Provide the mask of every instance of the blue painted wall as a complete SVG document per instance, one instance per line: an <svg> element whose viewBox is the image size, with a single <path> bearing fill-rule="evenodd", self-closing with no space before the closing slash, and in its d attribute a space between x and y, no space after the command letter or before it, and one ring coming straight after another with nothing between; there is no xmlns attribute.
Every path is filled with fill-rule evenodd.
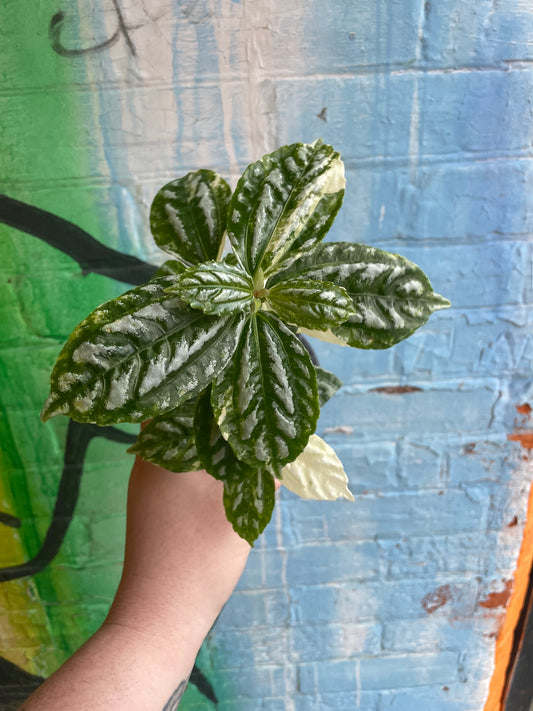
<svg viewBox="0 0 533 711"><path fill-rule="evenodd" d="M90 194L98 239L114 248L158 261L146 220L151 197L162 183L193 168L212 167L233 181L248 162L284 143L322 137L341 152L347 168L346 201L329 237L363 242L406 255L426 270L436 290L452 300L452 309L434 315L427 326L406 342L384 352L353 351L315 342L321 364L344 379L343 389L325 408L317 431L340 453L357 501L332 504L301 501L283 490L273 520L254 551L243 579L200 654L199 664L217 691L220 711L347 711L481 711L493 669L495 640L506 609L482 606L489 594L510 588L522 535L531 476L530 451L507 439L516 430L530 432L531 422L515 408L533 400L531 380L533 276L530 240L533 229L532 109L533 7L523 0L402 0L295 0L135 0L123 8L135 53L122 36L106 51L61 59L71 67L69 76L12 75L4 90L10 102L39 88L42 102L52 101L50 90L75 99L81 128L77 140L54 133L39 135L39 126L4 125L4 137L14 146L41 143L8 191L11 196L35 201L71 219L69 194ZM114 461L120 474L103 500L100 485L110 449L90 450L93 479L84 481L67 555L78 598L69 600L68 616L90 606L96 626L104 614L119 573L125 485L130 461L117 452ZM62 38L72 48L102 42L117 30L112 3L63 0L68 19ZM46 175L47 150L65 153L65 173L35 182L35 176ZM213 705L191 688L182 704L185 709L210 709ZM56 613L53 624L79 643L82 635ZM49 18L44 13L38 42L46 46ZM83 580L91 578L91 596L83 594ZM54 491L42 491L43 500L53 501Z"/></svg>

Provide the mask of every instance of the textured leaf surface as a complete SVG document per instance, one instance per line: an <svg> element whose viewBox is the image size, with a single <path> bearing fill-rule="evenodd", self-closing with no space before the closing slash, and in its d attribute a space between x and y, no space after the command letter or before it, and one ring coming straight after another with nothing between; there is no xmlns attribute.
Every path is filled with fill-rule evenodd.
<svg viewBox="0 0 533 711"><path fill-rule="evenodd" d="M319 245L312 253L301 257L282 274L276 274L272 281L278 282L287 278L310 279L330 281L345 288L352 299L357 314L341 325L333 327L323 335L324 340L330 340L332 336L351 346L376 349L387 348L409 336L428 319L432 312L449 306L449 301L434 292L427 277L419 267L403 257L364 245L341 242ZM319 331L311 334L321 338Z"/></svg>
<svg viewBox="0 0 533 711"><path fill-rule="evenodd" d="M223 501L227 517L236 532L252 545L271 519L275 501L275 484L273 476L266 470L247 468L244 476L236 470L224 481Z"/></svg>
<svg viewBox="0 0 533 711"><path fill-rule="evenodd" d="M325 330L329 327L341 324L356 313L351 298L344 289L330 282L326 282L298 279L287 279L278 283L269 290L267 302L271 305L280 317L287 322L311 329Z"/></svg>
<svg viewBox="0 0 533 711"><path fill-rule="evenodd" d="M155 278L169 276L180 275L185 271L186 267L183 263L177 260L168 260L160 266L155 275Z"/></svg>
<svg viewBox="0 0 533 711"><path fill-rule="evenodd" d="M245 268L253 275L261 271L266 275L272 271L276 264L289 258L289 249L292 258L316 245L327 232L342 202L345 182L343 165L338 153L318 139L313 144L295 144L283 147L249 166L239 181L228 210L228 235Z"/></svg>
<svg viewBox="0 0 533 711"><path fill-rule="evenodd" d="M250 276L239 267L212 261L187 269L179 281L169 290L176 293L192 307L203 310L205 313L223 315L246 310L250 312L254 301L253 284Z"/></svg>
<svg viewBox="0 0 533 711"><path fill-rule="evenodd" d="M224 483L223 500L227 517L236 532L252 545L270 520L275 502L275 483L271 474L261 469L254 469L238 459L229 444L224 438L216 421L211 404L209 389L199 397L194 420L196 446L203 466L210 474Z"/></svg>
<svg viewBox="0 0 533 711"><path fill-rule="evenodd" d="M193 426L193 421L196 401L188 401L179 407L153 418L141 431L135 444L127 450L130 454L138 454L145 460L156 464L174 472L184 472L200 470L202 466L197 454Z"/></svg>
<svg viewBox="0 0 533 711"><path fill-rule="evenodd" d="M61 352L51 377L51 392L42 414L43 421L56 414L67 414L77 421L110 424L126 421L138 422L174 408L204 389L227 364L235 349L243 321L243 315L221 317L209 316L191 308L175 296L167 294L164 289L174 283L174 277L158 278L130 291L98 308L76 328Z"/></svg>
<svg viewBox="0 0 533 711"><path fill-rule="evenodd" d="M230 187L219 175L210 170L198 170L167 184L160 189L153 201L150 216L150 226L156 242L160 248L173 255L188 265L217 259L222 249L223 236L225 232L227 209L231 193Z"/></svg>
<svg viewBox="0 0 533 711"><path fill-rule="evenodd" d="M342 381L334 374L320 367L315 366L317 381L319 401L320 407L327 403L335 394L342 385Z"/></svg>
<svg viewBox="0 0 533 711"><path fill-rule="evenodd" d="M311 435L307 446L295 461L282 468L282 483L289 489L303 498L325 500L334 500L340 497L353 501L354 497L348 488L348 479L342 464L332 448L317 435Z"/></svg>
<svg viewBox="0 0 533 711"><path fill-rule="evenodd" d="M222 432L240 459L257 468L267 468L275 474L280 466L296 458L306 445L309 435L315 431L319 410L316 376L314 367L304 346L292 332L274 315L259 312L247 321L231 364L213 384L212 401L216 416Z"/></svg>

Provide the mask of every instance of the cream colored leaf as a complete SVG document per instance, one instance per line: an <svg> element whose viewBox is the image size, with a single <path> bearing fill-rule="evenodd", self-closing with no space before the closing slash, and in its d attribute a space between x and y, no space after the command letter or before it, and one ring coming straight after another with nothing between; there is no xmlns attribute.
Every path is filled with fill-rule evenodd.
<svg viewBox="0 0 533 711"><path fill-rule="evenodd" d="M354 498L347 485L348 479L342 464L332 448L318 436L312 434L304 451L292 462L284 466L282 470L282 482L287 488L303 498L323 500L333 500L342 497L353 502Z"/></svg>
<svg viewBox="0 0 533 711"><path fill-rule="evenodd" d="M323 331L305 328L305 327L298 328L298 333L301 333L305 335L314 337L325 342L337 345L344 346L348 346L349 344L334 334L330 329Z"/></svg>

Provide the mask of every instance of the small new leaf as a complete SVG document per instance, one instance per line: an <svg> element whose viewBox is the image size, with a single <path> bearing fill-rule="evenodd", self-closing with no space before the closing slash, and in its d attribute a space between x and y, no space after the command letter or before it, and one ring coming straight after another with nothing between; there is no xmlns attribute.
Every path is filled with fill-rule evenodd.
<svg viewBox="0 0 533 711"><path fill-rule="evenodd" d="M195 401L188 401L180 406L154 418L147 423L141 431L134 445L127 450L130 453L139 455L144 459L174 472L184 472L200 470L202 466L197 454L193 426L193 420L196 403Z"/></svg>
<svg viewBox="0 0 533 711"><path fill-rule="evenodd" d="M221 431L236 453L238 458L259 469L267 469L276 474L281 466L296 458L304 448L311 433L315 431L319 410L317 386L315 369L303 344L276 316L261 311L247 320L231 364L213 383L212 402Z"/></svg>
<svg viewBox="0 0 533 711"><path fill-rule="evenodd" d="M318 394L320 407L324 406L339 389L342 385L342 381L332 373L320 367L315 366L317 380Z"/></svg>
<svg viewBox="0 0 533 711"><path fill-rule="evenodd" d="M62 350L51 375L51 392L42 412L43 421L57 414L67 414L77 421L105 425L128 421L139 422L175 408L204 389L226 366L235 349L243 323L243 315L221 317L209 316L191 308L177 297L166 293L166 288L175 282L173 277L163 277L131 290L98 308L76 328Z"/></svg>
<svg viewBox="0 0 533 711"><path fill-rule="evenodd" d="M356 314L352 301L345 289L330 282L306 280L302 279L289 279L278 282L268 291L267 303L271 306L282 319L292 324L309 329L326 330L330 327L340 325Z"/></svg>
<svg viewBox="0 0 533 711"><path fill-rule="evenodd" d="M330 281L345 288L352 300L356 313L342 325L331 327L323 336L316 328L311 334L303 327L302 332L332 342L340 342L354 347L378 349L387 348L406 338L427 321L432 311L449 307L449 301L434 292L427 277L419 267L403 257L361 244L338 242L319 245L312 253L302 256L285 271L274 276L273 281L277 283L289 278Z"/></svg>
<svg viewBox="0 0 533 711"><path fill-rule="evenodd" d="M223 248L223 240L226 224L227 209L231 193L230 187L218 174L210 170L198 170L167 184L160 189L151 205L150 225L155 241L159 247L187 265L192 265L218 258Z"/></svg>
<svg viewBox="0 0 533 711"><path fill-rule="evenodd" d="M341 204L345 186L344 167L339 155L333 148L318 140L313 143L284 146L248 167L239 181L228 210L228 236L243 265L252 276L261 273L267 276L275 270L280 262L289 261L317 244L327 232Z"/></svg>
<svg viewBox="0 0 533 711"><path fill-rule="evenodd" d="M236 532L252 545L270 520L275 502L275 485L273 477L269 472L249 466L237 458L231 447L224 438L216 421L210 401L209 388L198 399L194 420L194 428L197 448L203 467L214 477L222 481L224 485L223 501L227 517Z"/></svg>
<svg viewBox="0 0 533 711"><path fill-rule="evenodd" d="M282 469L282 482L287 488L303 498L322 500L334 500L340 497L353 501L354 497L348 488L348 478L340 461L331 447L317 435L311 435L307 446L297 459Z"/></svg>
<svg viewBox="0 0 533 711"><path fill-rule="evenodd" d="M239 311L250 311L254 302L253 285L251 278L240 266L234 266L230 264L211 261L188 269L174 285L169 288L169 292L178 294L184 301L194 308L199 309L208 314L226 315Z"/></svg>

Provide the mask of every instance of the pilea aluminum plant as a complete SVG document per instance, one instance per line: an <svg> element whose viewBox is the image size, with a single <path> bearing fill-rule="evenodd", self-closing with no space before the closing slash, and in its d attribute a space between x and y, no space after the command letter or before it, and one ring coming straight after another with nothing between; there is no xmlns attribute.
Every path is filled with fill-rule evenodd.
<svg viewBox="0 0 533 711"><path fill-rule="evenodd" d="M313 143L284 146L247 167L233 194L223 178L209 170L198 170L165 185L154 198L149 221L157 245L171 256L152 280L99 307L76 328L61 351L51 376L51 393L42 411L42 420L64 413L77 421L103 425L150 420L129 451L175 472L204 469L223 482L225 511L235 530L252 544L270 520L275 500L275 476L294 492L308 498L333 499L343 496L353 500L342 465L329 445L315 434L320 408L342 385L336 376L314 365L298 334L306 334L345 346L384 349L411 335L435 310L447 307L449 302L434 291L422 270L404 258L363 244L322 242L341 205L345 187L344 168L339 153L319 139ZM232 251L223 256L227 236Z"/></svg>

